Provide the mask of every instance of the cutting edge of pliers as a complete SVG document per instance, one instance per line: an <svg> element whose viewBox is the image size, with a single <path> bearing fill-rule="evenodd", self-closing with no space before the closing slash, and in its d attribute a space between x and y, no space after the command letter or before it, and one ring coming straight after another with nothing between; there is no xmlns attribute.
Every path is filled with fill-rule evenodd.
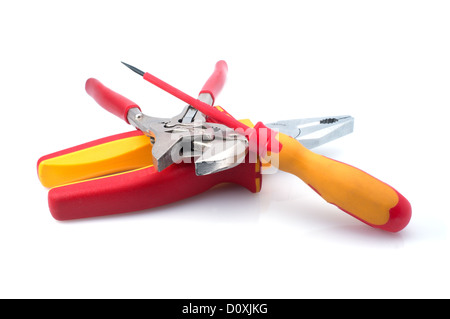
<svg viewBox="0 0 450 319"><path fill-rule="evenodd" d="M298 119L282 120L266 124L266 126L276 131L283 133L296 139L304 146L309 149L314 148L349 134L353 132L354 126L354 117L347 115L341 115L337 116L331 116L308 118Z"/></svg>

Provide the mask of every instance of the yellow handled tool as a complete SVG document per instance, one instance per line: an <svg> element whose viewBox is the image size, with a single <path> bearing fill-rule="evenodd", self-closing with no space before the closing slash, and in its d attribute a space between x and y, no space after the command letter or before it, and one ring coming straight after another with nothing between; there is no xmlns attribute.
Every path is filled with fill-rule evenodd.
<svg viewBox="0 0 450 319"><path fill-rule="evenodd" d="M317 154L307 149L295 139L279 132L276 138L282 145L279 155L279 162L278 167L283 171L296 175L312 188L328 202L335 205L347 213L372 226L393 232L401 231L409 222L411 217L411 207L409 202L395 189L372 176L354 167Z"/></svg>
<svg viewBox="0 0 450 319"><path fill-rule="evenodd" d="M277 134L259 121L253 129L235 119L226 112L222 112L192 97L149 73L126 64L131 69L140 75L146 80L160 88L182 100L217 122L233 128L246 135L249 140L249 149L259 154L262 158L282 170L296 175L311 187L328 202L334 204L342 210L371 226L393 232L401 231L409 222L411 217L411 207L408 201L393 188L368 174L354 167L311 152L294 139L282 133ZM271 158L274 152L278 153L279 162L275 164Z"/></svg>

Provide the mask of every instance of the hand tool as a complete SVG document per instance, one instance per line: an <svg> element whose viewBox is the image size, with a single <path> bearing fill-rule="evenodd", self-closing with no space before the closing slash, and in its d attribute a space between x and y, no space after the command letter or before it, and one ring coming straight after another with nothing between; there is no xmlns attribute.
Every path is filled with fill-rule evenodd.
<svg viewBox="0 0 450 319"><path fill-rule="evenodd" d="M38 175L43 185L51 188L48 195L49 207L54 218L60 220L74 219L131 212L155 207L183 199L203 192L220 183L234 183L244 186L252 192L258 192L261 188L260 162L251 163L246 161L239 165L230 165L230 169L202 176L195 175L194 163L183 163L171 166L158 173L152 162L152 145L155 141L147 137L144 132L137 130L99 139L41 157L38 162ZM353 118L349 116L329 117L276 122L272 124L288 131L308 147L315 147L352 132L353 126ZM116 105L121 105L128 110L139 107L128 99L108 89L97 81L87 80L94 85L86 85L87 91L94 95L101 105L117 111ZM200 93L199 98L203 97L212 104L224 83L226 70L220 62ZM185 114L190 113L190 120L186 120L186 115L180 120L191 124L198 117L203 122L204 115L189 107ZM254 125L248 120L240 120L250 126ZM115 112L123 116L125 112ZM220 107L216 108L223 111Z"/></svg>
<svg viewBox="0 0 450 319"><path fill-rule="evenodd" d="M401 231L409 222L411 217L411 206L404 196L392 187L368 174L354 167L314 153L303 146L296 140L281 132L275 132L259 121L252 129L244 124L197 99L194 98L147 72L142 71L126 63L125 65L148 81L192 106L202 113L216 121L245 134L249 141L249 149L254 152L267 162L282 170L293 174L299 177L328 202L335 205L345 212L373 227L393 232Z"/></svg>

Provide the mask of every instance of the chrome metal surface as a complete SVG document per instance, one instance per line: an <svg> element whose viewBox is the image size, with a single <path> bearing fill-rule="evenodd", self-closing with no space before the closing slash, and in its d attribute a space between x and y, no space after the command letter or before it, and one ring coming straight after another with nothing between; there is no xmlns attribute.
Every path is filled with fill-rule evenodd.
<svg viewBox="0 0 450 319"><path fill-rule="evenodd" d="M174 163L178 163L182 161L194 161L197 175L204 175L213 173L230 168L234 167L244 160L248 146L248 142L244 135L238 134L233 130L221 124L211 123L205 122L204 115L199 111L194 117L194 121L189 123L183 123L183 120L188 113L191 107L187 105L181 113L172 118L156 118L145 115L137 108L130 109L127 116L129 123L133 125L151 138L152 143L154 143L152 150L153 164L161 171Z"/></svg>
<svg viewBox="0 0 450 319"><path fill-rule="evenodd" d="M350 116L330 116L328 117L322 117L302 119L285 120L267 124L264 124L270 128L279 131L296 139L304 145L305 147L310 149L324 144L353 132L354 122L354 118Z"/></svg>
<svg viewBox="0 0 450 319"><path fill-rule="evenodd" d="M189 106L189 107L182 119L182 123L190 123L194 121L195 120L205 121L204 115L196 109L191 106ZM199 100L211 106L213 106L213 99L210 93L202 93L198 95L198 100Z"/></svg>

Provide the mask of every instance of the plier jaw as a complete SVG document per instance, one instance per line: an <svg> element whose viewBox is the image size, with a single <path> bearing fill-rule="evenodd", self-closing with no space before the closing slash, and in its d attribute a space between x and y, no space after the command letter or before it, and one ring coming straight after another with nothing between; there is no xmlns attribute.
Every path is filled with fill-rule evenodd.
<svg viewBox="0 0 450 319"><path fill-rule="evenodd" d="M206 175L218 172L222 170L232 168L242 163L247 153L248 146L248 142L244 135L240 134L229 128L221 124L206 122L204 116L199 112L192 114L192 107L186 106L180 114L172 118L155 118L145 115L137 108L131 108L128 112L127 118L129 122L149 137L153 145L152 152L153 162L157 170L161 171L173 164L177 164L181 162L189 162L194 161L195 169L197 175ZM194 121L186 122L186 116Z"/></svg>
<svg viewBox="0 0 450 319"><path fill-rule="evenodd" d="M353 132L354 124L354 118L347 115L343 115L341 116L332 116L300 119L284 120L266 124L266 126L279 132L281 132L296 139L304 146L310 149L314 148L349 134Z"/></svg>

